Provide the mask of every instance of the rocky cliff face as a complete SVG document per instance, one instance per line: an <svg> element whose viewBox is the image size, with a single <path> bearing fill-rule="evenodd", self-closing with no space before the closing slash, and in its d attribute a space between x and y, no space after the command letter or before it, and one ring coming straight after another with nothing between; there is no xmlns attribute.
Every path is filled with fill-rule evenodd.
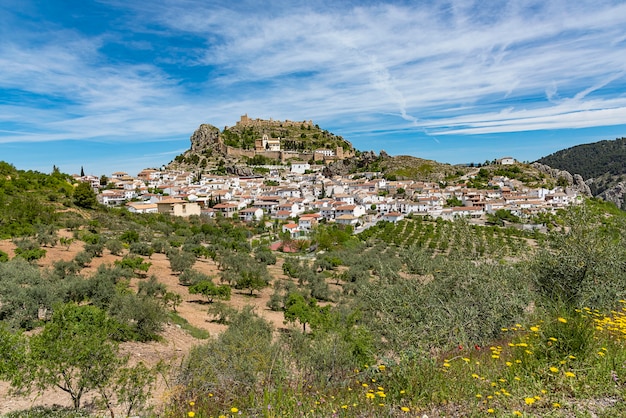
<svg viewBox="0 0 626 418"><path fill-rule="evenodd" d="M604 191L597 196L605 200L613 203L619 208L626 210L626 183L620 181L618 184Z"/></svg>
<svg viewBox="0 0 626 418"><path fill-rule="evenodd" d="M191 143L191 151L195 152L199 152L203 151L207 149L214 149L216 145L220 142L220 130L214 126L209 124L201 124L198 129L194 132L190 139Z"/></svg>
<svg viewBox="0 0 626 418"><path fill-rule="evenodd" d="M535 162L531 165L539 171L551 177L556 180L561 178L565 179L568 184L568 187L578 192L587 196L592 196L591 190L588 185L584 180L578 173L573 175L569 172L564 170L555 169L543 164Z"/></svg>

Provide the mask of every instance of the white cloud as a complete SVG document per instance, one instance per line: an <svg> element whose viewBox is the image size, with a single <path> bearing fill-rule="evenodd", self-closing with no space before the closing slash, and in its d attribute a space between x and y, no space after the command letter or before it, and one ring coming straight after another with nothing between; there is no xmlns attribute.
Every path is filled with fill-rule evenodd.
<svg viewBox="0 0 626 418"><path fill-rule="evenodd" d="M45 98L0 106L0 124L15 116L17 127L0 134L0 141L96 138L136 141L148 138L188 137L199 123L209 122L221 127L235 123L240 114L279 119L312 119L323 126L331 124L347 132L362 132L364 127L390 132L411 129L441 135L510 132L526 130L599 126L624 123L626 113L625 5L620 2L595 2L527 1L499 3L460 1L431 3L367 4L356 7L331 2L317 7L305 2L262 5L195 1L150 3L110 1L114 7L131 11L106 35L83 36L77 29L46 29L45 38L35 43L17 29L14 37L0 41L0 88L22 91ZM115 40L155 54L144 62L111 60L106 47ZM191 38L187 49L174 41ZM164 41L151 47L151 37L159 37ZM135 39L123 41L130 32Z"/></svg>

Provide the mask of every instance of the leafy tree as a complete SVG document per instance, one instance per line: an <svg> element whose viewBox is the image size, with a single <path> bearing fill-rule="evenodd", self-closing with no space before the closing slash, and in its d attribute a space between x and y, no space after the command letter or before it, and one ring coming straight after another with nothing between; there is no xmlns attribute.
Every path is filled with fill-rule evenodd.
<svg viewBox="0 0 626 418"><path fill-rule="evenodd" d="M267 265L272 265L276 264L277 259L275 254L267 247L263 246L258 246L255 251L255 259L260 262Z"/></svg>
<svg viewBox="0 0 626 418"><path fill-rule="evenodd" d="M239 266L239 271L234 272L235 278L235 288L240 289L250 289L250 295L252 295L254 291L258 291L268 286L270 281L266 266L256 262L243 266Z"/></svg>
<svg viewBox="0 0 626 418"><path fill-rule="evenodd" d="M163 303L166 307L171 307L173 311L173 312L177 312L177 308L182 302L182 297L180 294L173 292L168 292L170 291L166 292L162 299Z"/></svg>
<svg viewBox="0 0 626 418"><path fill-rule="evenodd" d="M128 244L139 242L140 236L139 238L139 233L135 230L127 230L120 236L120 240Z"/></svg>
<svg viewBox="0 0 626 418"><path fill-rule="evenodd" d="M284 317L286 322L293 322L298 321L302 326L302 332L306 334L306 325L315 321L320 313L320 309L316 302L316 300L312 298L307 301L303 295L299 293L292 293L288 295L285 305Z"/></svg>
<svg viewBox="0 0 626 418"><path fill-rule="evenodd" d="M131 242L129 249L130 253L135 254L136 254L150 258L155 251L154 250L151 246L145 243L141 242L133 242L132 244Z"/></svg>
<svg viewBox="0 0 626 418"><path fill-rule="evenodd" d="M105 244L101 242L96 242L98 243L89 243L84 246L84 251L93 257L102 257L104 250Z"/></svg>
<svg viewBox="0 0 626 418"><path fill-rule="evenodd" d="M65 246L67 251L69 251L71 245L74 241L74 238L71 238L61 237L59 241L61 245Z"/></svg>
<svg viewBox="0 0 626 418"><path fill-rule="evenodd" d="M45 246L55 246L59 238L54 225L41 225L41 224L37 226L37 240L40 245Z"/></svg>
<svg viewBox="0 0 626 418"><path fill-rule="evenodd" d="M165 284L161 283L157 280L156 276L152 275L149 280L145 281L141 281L138 285L138 289L137 294L140 296L146 296L152 298L163 298L167 292L167 288Z"/></svg>
<svg viewBox="0 0 626 418"><path fill-rule="evenodd" d="M82 251L75 255L74 261L78 264L77 265L81 267L85 267L90 263L93 258L93 256L87 252L86 251Z"/></svg>
<svg viewBox="0 0 626 418"><path fill-rule="evenodd" d="M512 214L509 210L503 209L499 209L493 214L487 214L487 223L493 225L503 226L505 221L515 223L520 223L520 218Z"/></svg>
<svg viewBox="0 0 626 418"><path fill-rule="evenodd" d="M98 203L96 195L92 188L90 184L85 182L80 182L76 187L74 191L74 202L77 206L88 209L96 207Z"/></svg>
<svg viewBox="0 0 626 418"><path fill-rule="evenodd" d="M137 275L144 275L149 269L152 263L143 261L145 260L140 256L125 256L120 260L116 260L114 264L124 268L130 269Z"/></svg>
<svg viewBox="0 0 626 418"><path fill-rule="evenodd" d="M30 262L38 260L42 258L46 255L46 250L39 248L25 250L21 248L16 248L14 251L16 256L24 259Z"/></svg>
<svg viewBox="0 0 626 418"><path fill-rule="evenodd" d="M127 294L117 294L113 300L108 310L109 314L123 325L117 328L115 338L122 340L135 340L145 342L159 339L159 333L162 329L163 324L167 317L167 314L162 303L152 298L141 295Z"/></svg>
<svg viewBox="0 0 626 418"><path fill-rule="evenodd" d="M169 243L167 240L163 239L157 239L153 241L151 245L154 250L154 252L163 254L167 253L167 252L169 248Z"/></svg>
<svg viewBox="0 0 626 418"><path fill-rule="evenodd" d="M0 323L0 380L10 381L13 385L18 387L22 385L22 375L21 371L24 367L26 363L26 354L28 351L28 341L22 334L13 332L6 328L4 324Z"/></svg>
<svg viewBox="0 0 626 418"><path fill-rule="evenodd" d="M154 369L147 367L143 362L139 362L138 364L132 367L124 367L119 369L114 380L113 390L117 396L117 400L120 405L124 406L126 417L130 417L132 412L136 411L140 411L144 409L149 399L151 390L155 385L157 369L162 368L162 364L158 364Z"/></svg>
<svg viewBox="0 0 626 418"><path fill-rule="evenodd" d="M210 277L203 273L193 269L187 269L181 273L179 277L179 283L184 286L188 286L193 285L201 281L211 280Z"/></svg>
<svg viewBox="0 0 626 418"><path fill-rule="evenodd" d="M445 207L459 207L463 206L463 202L457 197L450 197L452 198L448 198L446 201Z"/></svg>
<svg viewBox="0 0 626 418"><path fill-rule="evenodd" d="M216 286L212 281L208 280L204 280L192 285L189 289L189 294L200 294L207 298L208 303L212 303L214 298L222 300L230 300L231 292L231 288L226 285Z"/></svg>
<svg viewBox="0 0 626 418"><path fill-rule="evenodd" d="M196 261L196 257L191 253L185 251L170 249L167 254L167 257L170 263L172 271L179 274L192 267Z"/></svg>
<svg viewBox="0 0 626 418"><path fill-rule="evenodd" d="M118 348L109 338L112 331L112 323L106 316L105 312L94 306L82 306L68 304L57 307L51 321L46 324L42 332L33 336L30 341L29 373L33 383L40 391L55 386L70 395L75 409L79 409L84 394L108 383L121 363L117 355Z"/></svg>
<svg viewBox="0 0 626 418"><path fill-rule="evenodd" d="M108 241L107 241L105 245L108 250L114 255L120 255L123 253L124 247L121 241L116 239L112 239Z"/></svg>

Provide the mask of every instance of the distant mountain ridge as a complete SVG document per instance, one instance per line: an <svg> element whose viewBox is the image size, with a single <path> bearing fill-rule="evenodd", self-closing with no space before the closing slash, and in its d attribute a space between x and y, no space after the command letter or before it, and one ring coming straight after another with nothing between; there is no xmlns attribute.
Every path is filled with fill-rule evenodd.
<svg viewBox="0 0 626 418"><path fill-rule="evenodd" d="M605 140L593 143L579 145L562 150L541 158L536 162L558 169L581 175L589 186L592 194L614 203L622 209L626 209L626 136L612 140Z"/></svg>

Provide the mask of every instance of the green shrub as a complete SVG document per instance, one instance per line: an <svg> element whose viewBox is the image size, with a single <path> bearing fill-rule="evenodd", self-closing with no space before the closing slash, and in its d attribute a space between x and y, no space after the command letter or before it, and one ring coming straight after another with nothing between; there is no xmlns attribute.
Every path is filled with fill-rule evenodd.
<svg viewBox="0 0 626 418"><path fill-rule="evenodd" d="M250 400L261 396L264 389L280 384L284 371L280 358L280 350L272 341L272 328L268 323L254 314L250 307L232 316L230 327L217 338L193 348L178 374L177 381L183 391L172 400L172 408L185 407L189 399L195 399L197 407L205 411L209 415L219 415L219 411L231 406L234 399L246 398ZM187 413L183 410L178 416Z"/></svg>

